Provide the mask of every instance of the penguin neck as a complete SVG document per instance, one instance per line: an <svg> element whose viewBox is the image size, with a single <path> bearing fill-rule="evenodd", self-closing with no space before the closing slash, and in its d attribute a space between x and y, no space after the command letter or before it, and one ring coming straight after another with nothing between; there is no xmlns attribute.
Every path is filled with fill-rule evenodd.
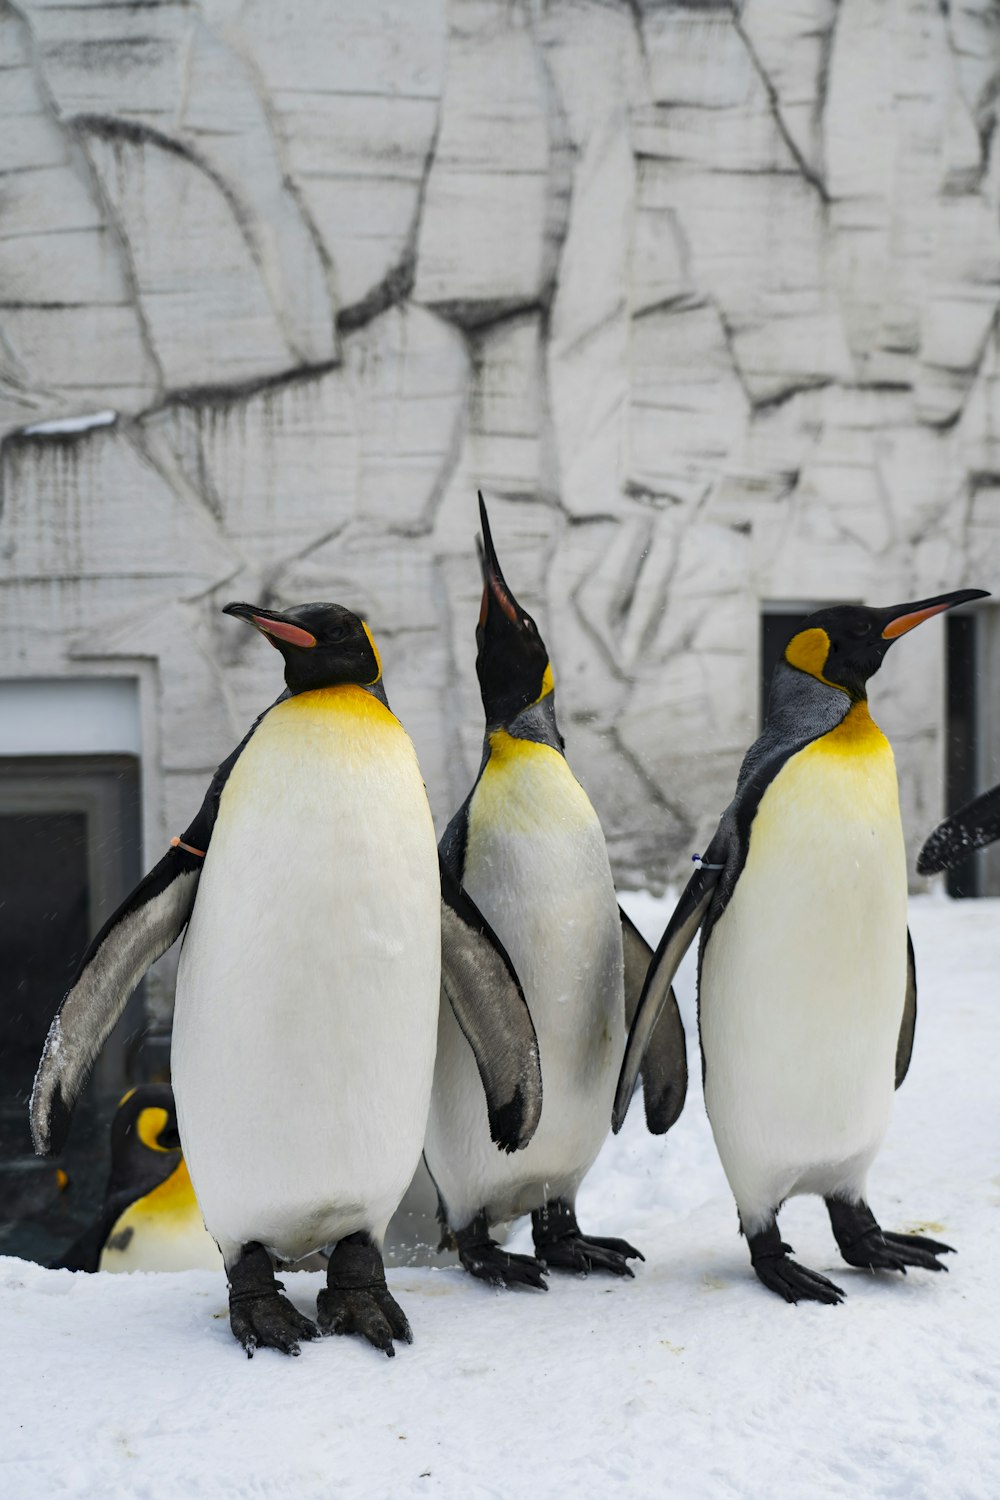
<svg viewBox="0 0 1000 1500"><path fill-rule="evenodd" d="M490 757L492 745L492 737L501 731L510 738L548 746L560 754L564 755L564 742L558 728L555 711L554 692L550 690L505 723L487 723L484 741L483 765Z"/></svg>
<svg viewBox="0 0 1000 1500"><path fill-rule="evenodd" d="M374 682L366 684L354 683L332 683L325 685L330 688L350 686L355 687L370 695L385 708L390 709L381 674ZM314 685L293 688L287 685L285 691L277 701L279 703L307 693L325 690Z"/></svg>
<svg viewBox="0 0 1000 1500"><path fill-rule="evenodd" d="M790 727L815 720L819 732L826 732L846 717L854 705L854 701L848 692L797 668L781 660L776 667L771 682L765 727L770 730L784 720L790 721ZM856 700L867 708L867 697Z"/></svg>

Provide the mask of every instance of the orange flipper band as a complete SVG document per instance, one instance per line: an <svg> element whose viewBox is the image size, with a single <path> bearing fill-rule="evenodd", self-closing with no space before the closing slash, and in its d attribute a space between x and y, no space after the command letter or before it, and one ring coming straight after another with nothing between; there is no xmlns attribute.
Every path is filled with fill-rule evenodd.
<svg viewBox="0 0 1000 1500"><path fill-rule="evenodd" d="M175 836L170 839L170 848L179 848L193 855L204 858L207 851L198 849L184 842L179 837Z"/></svg>

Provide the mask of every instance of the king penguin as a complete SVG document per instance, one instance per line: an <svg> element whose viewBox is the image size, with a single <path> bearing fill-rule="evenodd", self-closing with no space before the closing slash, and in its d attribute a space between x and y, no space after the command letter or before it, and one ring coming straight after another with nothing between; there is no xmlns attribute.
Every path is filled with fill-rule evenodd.
<svg viewBox="0 0 1000 1500"><path fill-rule="evenodd" d="M893 750L869 714L866 687L893 641L932 616L985 594L964 590L884 609L834 605L809 616L791 637L774 672L764 730L743 761L734 798L679 901L654 958L630 1035L615 1102L614 1129L620 1129L649 1033L680 961L700 925L699 1022L707 1112L758 1278L787 1301L839 1302L844 1294L830 1280L793 1262L776 1226L778 1210L790 1195L822 1194L842 1257L852 1266L905 1272L908 1266L943 1271L937 1256L951 1248L922 1236L882 1232L867 1202L867 1175L887 1128L892 1096L909 1066L916 1015L916 969L907 927L907 876Z"/></svg>
<svg viewBox="0 0 1000 1500"><path fill-rule="evenodd" d="M576 1193L607 1135L610 1104L624 1046L627 998L635 1006L652 952L618 906L602 828L590 801L570 770L556 720L553 671L536 624L518 603L502 575L481 494L483 591L476 661L487 725L482 763L475 786L447 828L440 845L441 858L490 921L516 965L537 1032L545 1090L540 1125L530 1145L514 1159L490 1150L488 1124L469 1049L452 1017L442 1008L425 1158L439 1194L440 1213L467 1272L494 1285L545 1287L543 1269L633 1275L627 1261L641 1254L623 1239L589 1236L580 1231L575 1212ZM676 1004L670 994L643 1071L649 1128L665 1132L681 1112L687 1081L684 1034ZM536 1257L507 1253L489 1235L491 1225L531 1212Z"/></svg>
<svg viewBox="0 0 1000 1500"><path fill-rule="evenodd" d="M974 799L942 822L927 839L918 858L918 874L929 875L951 869L965 860L976 850L986 847L1000 838L1000 784Z"/></svg>
<svg viewBox="0 0 1000 1500"><path fill-rule="evenodd" d="M188 925L177 976L172 1065L181 1141L205 1222L226 1263L232 1331L248 1353L265 1346L293 1354L318 1332L359 1334L388 1355L411 1334L407 1318L387 1289L381 1252L384 1230L419 1161L429 1105L442 985L475 1054L495 1148L510 1151L527 1144L540 1114L541 1086L534 1029L510 959L466 894L439 866L430 811L412 743L387 705L377 648L365 621L336 604L307 604L282 612L237 602L224 610L256 627L284 657L286 690L218 769L196 819L95 938L49 1032L32 1095L31 1114L36 1151L57 1149L93 1061L143 971ZM318 1300L319 1329L280 1294L272 1262L295 1262L320 1249L330 1253L326 1285Z"/></svg>
<svg viewBox="0 0 1000 1500"><path fill-rule="evenodd" d="M111 1124L111 1166L103 1204L94 1222L53 1265L76 1271L169 1271L222 1268L219 1249L205 1228L181 1149L173 1094L169 1084L147 1084L131 1090L121 1100Z"/></svg>

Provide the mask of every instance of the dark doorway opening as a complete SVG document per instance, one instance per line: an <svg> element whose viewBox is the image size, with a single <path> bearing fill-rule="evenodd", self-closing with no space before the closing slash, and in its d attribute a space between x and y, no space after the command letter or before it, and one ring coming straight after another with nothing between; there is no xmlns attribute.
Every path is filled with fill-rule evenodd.
<svg viewBox="0 0 1000 1500"><path fill-rule="evenodd" d="M981 740L980 657L980 613L951 613L945 618L946 647L945 804L949 811L957 810L986 788L980 785ZM971 898L983 895L983 858L974 851L967 859L946 874L946 888L950 897Z"/></svg>
<svg viewBox="0 0 1000 1500"><path fill-rule="evenodd" d="M135 1044L142 1027L142 997L137 993L108 1043L76 1113L67 1148L56 1164L39 1161L32 1153L26 1106L47 1029L89 942L138 879L141 866L139 764L134 756L0 758L0 1151L0 1252L50 1260L83 1227L100 1197L107 1168L107 1122L121 1093L133 1082Z"/></svg>

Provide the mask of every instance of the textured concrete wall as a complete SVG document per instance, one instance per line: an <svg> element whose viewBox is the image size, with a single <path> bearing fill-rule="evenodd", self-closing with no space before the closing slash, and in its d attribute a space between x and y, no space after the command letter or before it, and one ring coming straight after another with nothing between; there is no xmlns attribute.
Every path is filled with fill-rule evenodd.
<svg viewBox="0 0 1000 1500"><path fill-rule="evenodd" d="M234 596L273 603L332 597L365 612L382 644L390 699L416 739L439 825L465 793L478 760L481 719L473 666L479 586L473 551L475 487L487 491L505 570L550 643L570 757L603 815L621 879L661 881L687 861L717 817L757 723L758 618L762 601L854 598L888 603L959 586L1000 584L1000 155L994 130L1000 86L1000 22L992 0L744 0L743 5L606 3L588 0L173 0L137 4L0 0L0 426L3 430L0 619L5 674L138 673L151 693L149 854L191 816L212 769L278 687L278 658L217 608ZM933 624L897 648L873 697L897 750L911 847L941 812L942 628ZM81 434L24 434L33 422L113 408L117 421Z"/></svg>

